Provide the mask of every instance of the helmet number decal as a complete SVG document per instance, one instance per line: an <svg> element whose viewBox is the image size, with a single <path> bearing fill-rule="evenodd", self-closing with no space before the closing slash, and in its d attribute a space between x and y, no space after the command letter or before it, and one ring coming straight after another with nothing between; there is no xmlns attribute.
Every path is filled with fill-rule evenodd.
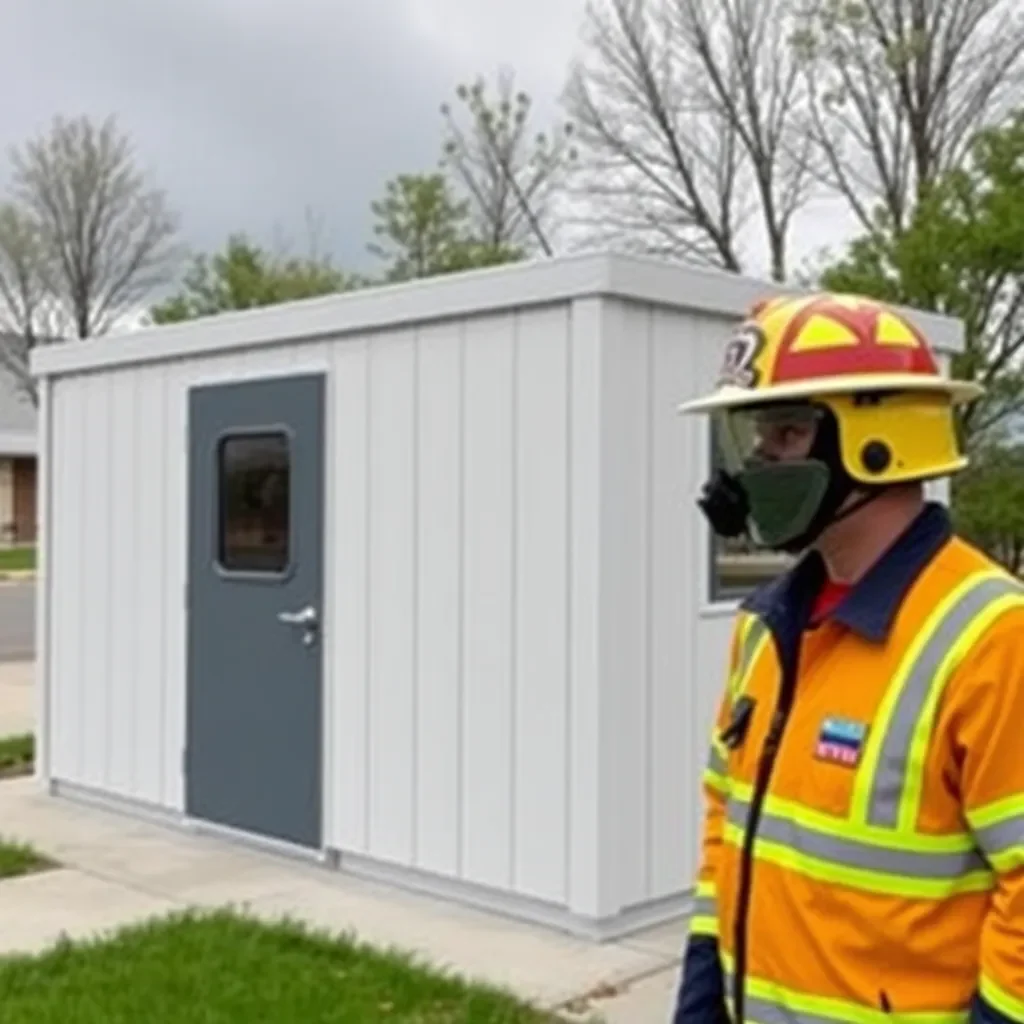
<svg viewBox="0 0 1024 1024"><path fill-rule="evenodd" d="M755 387L759 382L760 374L755 364L765 342L764 333L758 325L748 322L742 326L726 345L723 362L718 381L720 386L727 385L745 388Z"/></svg>

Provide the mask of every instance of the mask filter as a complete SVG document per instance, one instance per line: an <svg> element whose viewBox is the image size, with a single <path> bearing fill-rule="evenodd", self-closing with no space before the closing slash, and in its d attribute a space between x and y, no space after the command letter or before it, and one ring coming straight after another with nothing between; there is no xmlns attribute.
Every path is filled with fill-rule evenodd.
<svg viewBox="0 0 1024 1024"><path fill-rule="evenodd" d="M796 541L804 538L818 517L829 489L830 471L826 463L813 459L789 462L755 461L738 474L737 481L747 496L750 511L749 515L754 540L760 546L786 551Z"/></svg>

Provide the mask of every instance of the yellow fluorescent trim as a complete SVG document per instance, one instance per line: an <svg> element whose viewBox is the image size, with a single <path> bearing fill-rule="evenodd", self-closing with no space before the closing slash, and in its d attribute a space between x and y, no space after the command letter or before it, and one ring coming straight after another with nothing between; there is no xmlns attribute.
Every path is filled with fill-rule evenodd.
<svg viewBox="0 0 1024 1024"><path fill-rule="evenodd" d="M936 607L913 639L891 680L878 710L873 727L869 731L854 783L850 814L851 820L858 824L866 824L867 815L873 781L877 772L878 762L891 719L906 680L917 662L922 651L951 608L972 588L993 574L986 570L971 575L950 591Z"/></svg>
<svg viewBox="0 0 1024 1024"><path fill-rule="evenodd" d="M879 894L925 899L940 899L960 893L987 891L993 886L993 875L987 871L972 872L954 879L924 879L878 872L822 860L777 843L758 838L754 845L754 855L756 859L768 862L813 879ZM725 830L725 839L733 846L742 848L742 830L728 823Z"/></svg>
<svg viewBox="0 0 1024 1024"><path fill-rule="evenodd" d="M851 1024L931 1024L962 1024L969 1018L969 1010L937 1011L886 1011L835 998L806 994L763 979L747 977L746 990L750 997L778 1006L797 1014L804 1014ZM734 959L727 953L721 951L720 956L724 967L730 975L734 970Z"/></svg>
<svg viewBox="0 0 1024 1024"><path fill-rule="evenodd" d="M967 811L966 816L972 828L981 829L1024 814L1024 794L1016 794Z"/></svg>
<svg viewBox="0 0 1024 1024"><path fill-rule="evenodd" d="M784 819L798 826L832 836L857 840L883 848L911 852L957 853L973 850L975 842L969 833L956 833L941 835L898 833L884 827L855 823L845 818L807 808L793 801L769 795L763 805L765 814ZM752 800L753 786L733 780L730 787L732 798L748 803Z"/></svg>
<svg viewBox="0 0 1024 1024"><path fill-rule="evenodd" d="M701 935L714 937L718 937L718 922L716 918L708 916L695 916L690 919L689 932L692 935Z"/></svg>
<svg viewBox="0 0 1024 1024"><path fill-rule="evenodd" d="M900 832L912 833L919 816L923 790L925 763L939 701L949 679L980 635L1001 615L1010 608L1024 604L1020 595L1009 594L990 603L972 619L943 658L934 674L923 708L914 729L907 761L907 775L900 807L897 827Z"/></svg>
<svg viewBox="0 0 1024 1024"><path fill-rule="evenodd" d="M988 860L996 871L1003 874L1008 873L1024 866L1024 845L1019 845L995 854L986 855Z"/></svg>
<svg viewBox="0 0 1024 1024"><path fill-rule="evenodd" d="M1005 990L990 976L983 973L980 982L980 992L982 997L997 1010L1013 1020L1024 1021L1024 999Z"/></svg>
<svg viewBox="0 0 1024 1024"><path fill-rule="evenodd" d="M726 796L730 790L729 782L726 777L707 768L703 774L703 780L705 785L711 789Z"/></svg>

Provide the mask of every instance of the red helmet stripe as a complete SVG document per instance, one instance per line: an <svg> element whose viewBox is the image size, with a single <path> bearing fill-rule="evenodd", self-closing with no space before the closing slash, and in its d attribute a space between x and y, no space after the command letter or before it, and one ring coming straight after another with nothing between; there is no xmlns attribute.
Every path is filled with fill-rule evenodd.
<svg viewBox="0 0 1024 1024"><path fill-rule="evenodd" d="M866 304L857 310L825 300L810 303L796 314L783 333L771 375L773 383L793 382L839 375L864 374L911 373L937 375L939 371L931 354L917 331L912 329L913 336L918 339L918 345L879 344L877 340L878 312L876 307ZM820 347L803 351L793 351L792 347L810 318L816 315L828 317L852 331L862 340L855 346L849 345L847 337L833 348Z"/></svg>

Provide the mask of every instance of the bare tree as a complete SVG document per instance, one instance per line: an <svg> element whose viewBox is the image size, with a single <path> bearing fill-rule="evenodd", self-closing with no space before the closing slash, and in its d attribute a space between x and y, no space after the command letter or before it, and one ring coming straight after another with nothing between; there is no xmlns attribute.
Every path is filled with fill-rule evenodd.
<svg viewBox="0 0 1024 1024"><path fill-rule="evenodd" d="M19 389L36 405L38 398L34 379L28 369L29 356L33 346L56 336L56 308L49 293L42 249L35 224L14 205L7 203L0 207L0 362L10 373Z"/></svg>
<svg viewBox="0 0 1024 1024"><path fill-rule="evenodd" d="M11 237L20 244L30 238L35 279L48 309L49 326L57 336L85 338L107 332L120 316L137 307L152 290L169 279L181 254L174 243L178 225L162 191L151 186L136 165L130 139L118 130L114 117L97 126L84 116L71 120L57 117L49 132L12 151L11 198L15 212L7 226L22 226ZM6 293L0 296L12 315L10 298Z"/></svg>
<svg viewBox="0 0 1024 1024"><path fill-rule="evenodd" d="M581 190L594 204L593 223L633 247L741 271L744 261L739 234L752 217L758 216L768 243L773 278L784 281L787 271L787 242L792 219L808 198L810 145L795 125L805 84L788 45L791 0L592 0L587 11L587 55L571 75L566 98L576 129L582 169Z"/></svg>
<svg viewBox="0 0 1024 1024"><path fill-rule="evenodd" d="M484 79L478 78L470 85L462 84L455 90L467 122L463 125L448 102L440 107L447 128L442 161L453 173L466 198L479 242L495 251L527 249L536 244L549 256L553 249L550 239L553 199L561 172L574 155L571 125L563 125L550 132L531 132L532 100L526 92L516 89L514 73L505 69L498 74L494 99L489 95Z"/></svg>
<svg viewBox="0 0 1024 1024"><path fill-rule="evenodd" d="M795 51L805 66L809 97L806 126L822 158L825 181L844 198L867 231L876 229L878 212L897 234L908 226L910 214L939 176L962 163L978 130L999 122L1020 102L1024 68L1024 6L1017 0L804 0L794 36Z"/></svg>

